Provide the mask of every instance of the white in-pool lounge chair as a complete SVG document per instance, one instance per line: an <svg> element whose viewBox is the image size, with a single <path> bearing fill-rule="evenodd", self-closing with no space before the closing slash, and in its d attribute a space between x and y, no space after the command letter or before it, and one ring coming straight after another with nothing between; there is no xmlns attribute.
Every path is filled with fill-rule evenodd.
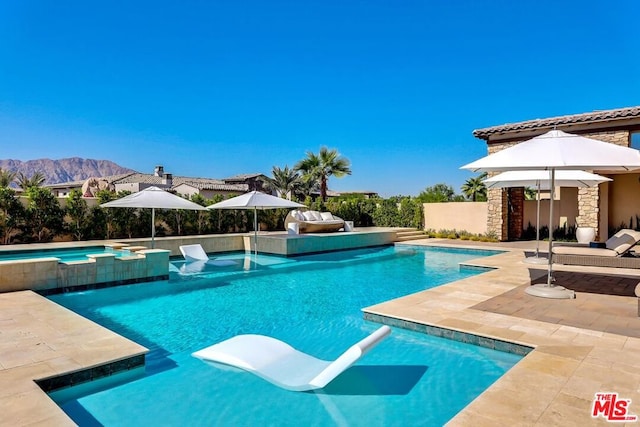
<svg viewBox="0 0 640 427"><path fill-rule="evenodd" d="M367 352L390 334L391 330L387 325L381 327L365 338L351 347L334 361L321 360L295 349L286 343L271 337L260 335L239 335L193 353L193 356L209 363L227 365L250 372L282 388L293 391L305 391L323 388L362 357Z"/></svg>
<svg viewBox="0 0 640 427"><path fill-rule="evenodd" d="M191 245L186 245L180 246L180 250L187 263L195 263L208 265L221 266L229 266L238 264L232 260L220 260L210 259L209 257L200 244L193 244Z"/></svg>

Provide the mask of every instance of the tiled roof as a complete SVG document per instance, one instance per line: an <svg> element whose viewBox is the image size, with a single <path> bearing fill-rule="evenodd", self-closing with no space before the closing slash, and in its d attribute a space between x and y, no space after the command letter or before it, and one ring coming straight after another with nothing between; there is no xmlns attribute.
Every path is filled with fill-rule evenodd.
<svg viewBox="0 0 640 427"><path fill-rule="evenodd" d="M203 180L195 181L187 179L179 183L173 182L173 186L174 188L182 184L191 186L200 190L232 191L245 192L249 191L249 186L246 184L228 184L221 181L217 182L206 182ZM211 181L219 181L217 180L208 180Z"/></svg>
<svg viewBox="0 0 640 427"><path fill-rule="evenodd" d="M248 185L244 184L227 184L225 181L217 179L187 177L181 176L173 176L172 179L171 184L173 188L183 184L189 185L200 190L208 190L235 191L244 192L248 191ZM154 185L162 185L166 182L166 178L150 174L135 173L113 181L114 184L133 183L138 183Z"/></svg>
<svg viewBox="0 0 640 427"><path fill-rule="evenodd" d="M571 125L583 123L606 122L640 117L640 106L599 111L541 119L530 120L516 123L512 123L496 126L474 130L473 135L478 138L488 140L491 135L497 134L539 129L551 129L555 127L566 125Z"/></svg>
<svg viewBox="0 0 640 427"><path fill-rule="evenodd" d="M238 182L228 183L224 180L205 178L199 178L180 176L172 176L171 184L172 188L176 187L183 184L202 190L226 191L243 193L249 191L249 184ZM99 180L105 180L114 184L136 184L136 183L162 186L166 185L166 177L161 177L154 174L147 174L134 172L130 173L100 177ZM77 181L49 185L46 187L58 188L81 187L87 180L81 180ZM247 178L260 176L263 174L247 174L235 176L231 181L241 181Z"/></svg>
<svg viewBox="0 0 640 427"><path fill-rule="evenodd" d="M225 181L243 181L247 179L259 177L264 175L260 173L252 173L248 174L241 174L230 177L225 179Z"/></svg>
<svg viewBox="0 0 640 427"><path fill-rule="evenodd" d="M89 178L81 180L67 182L52 184L45 185L44 187L51 188L62 188L81 187ZM112 182L123 179L131 175L134 175L138 173L127 172L129 173L126 173L108 176L102 177L95 177L96 179L103 180L103 179L109 182Z"/></svg>

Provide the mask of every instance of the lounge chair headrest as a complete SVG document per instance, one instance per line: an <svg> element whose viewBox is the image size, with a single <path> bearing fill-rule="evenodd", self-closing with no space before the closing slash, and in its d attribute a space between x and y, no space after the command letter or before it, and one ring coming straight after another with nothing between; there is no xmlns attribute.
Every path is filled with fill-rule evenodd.
<svg viewBox="0 0 640 427"><path fill-rule="evenodd" d="M640 232L628 229L624 229L619 231L605 242L606 248L614 251L619 254L626 252L640 240Z"/></svg>

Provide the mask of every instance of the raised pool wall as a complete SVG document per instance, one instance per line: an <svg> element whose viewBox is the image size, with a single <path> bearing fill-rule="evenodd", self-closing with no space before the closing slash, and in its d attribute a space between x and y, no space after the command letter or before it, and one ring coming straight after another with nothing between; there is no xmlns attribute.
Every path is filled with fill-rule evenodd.
<svg viewBox="0 0 640 427"><path fill-rule="evenodd" d="M7 261L0 261L0 292L7 292L25 290L33 290L48 293L61 292L69 288L75 288L83 286L109 285L131 283L168 278L169 270L169 251L160 249L149 249L139 251L131 256L117 257L113 254L103 254L87 255L88 259L83 261L61 262L57 257Z"/></svg>
<svg viewBox="0 0 640 427"><path fill-rule="evenodd" d="M207 253L213 253L255 250L254 236L244 233L219 235L164 237L155 239L155 249L144 249L135 251L129 256L117 257L110 253L87 255L87 260L62 262L56 257L21 260L0 261L0 292L32 290L45 294L123 284L167 279L169 275L169 261L171 256L182 256L179 249L181 245L200 244ZM258 252L283 256L291 256L348 249L353 249L393 244L396 240L396 231L388 229L373 229L365 231L291 235L284 233L258 235ZM151 246L151 239L126 239L113 243L104 242L105 246L119 247Z"/></svg>
<svg viewBox="0 0 640 427"><path fill-rule="evenodd" d="M393 244L397 238L396 231L392 229L370 229L372 230L363 229L353 232L342 232L292 235L281 233L257 234L257 250L262 253L285 256L292 256L313 253L378 246ZM254 235L249 233L238 233L236 234L162 237L155 239L155 247L169 250L172 256L181 256L180 245L201 244L206 253L215 253L239 251L253 252L255 250ZM118 241L130 245L151 246L150 238L142 239L127 239Z"/></svg>

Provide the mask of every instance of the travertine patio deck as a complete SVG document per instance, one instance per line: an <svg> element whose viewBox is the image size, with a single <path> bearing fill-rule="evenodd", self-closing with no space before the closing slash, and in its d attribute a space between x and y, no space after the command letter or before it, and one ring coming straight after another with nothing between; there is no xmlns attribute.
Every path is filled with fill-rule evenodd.
<svg viewBox="0 0 640 427"><path fill-rule="evenodd" d="M591 418L591 409L595 392L618 392L621 398L631 399L630 412L640 416L640 321L637 317L637 302L636 297L586 293L597 286L621 289L640 280L640 271L557 266L557 283L577 290L576 300L550 300L524 294L524 287L546 275L546 267L523 263L526 244L511 244L490 245L448 241L424 240L413 244L494 247L516 246L516 251L477 260L478 265L497 267L493 271L367 308L367 312L450 329L534 347L533 351L449 422L449 426L494 426L501 425L580 426L609 424L602 418ZM611 275L626 275L628 278L610 279ZM569 274L570 271L580 271L577 275ZM585 279L591 280L585 288Z"/></svg>
<svg viewBox="0 0 640 427"><path fill-rule="evenodd" d="M72 372L84 370L97 366L145 354L147 349L104 328L62 307L31 291L0 294L0 426L71 426L76 425L43 391L34 381Z"/></svg>

